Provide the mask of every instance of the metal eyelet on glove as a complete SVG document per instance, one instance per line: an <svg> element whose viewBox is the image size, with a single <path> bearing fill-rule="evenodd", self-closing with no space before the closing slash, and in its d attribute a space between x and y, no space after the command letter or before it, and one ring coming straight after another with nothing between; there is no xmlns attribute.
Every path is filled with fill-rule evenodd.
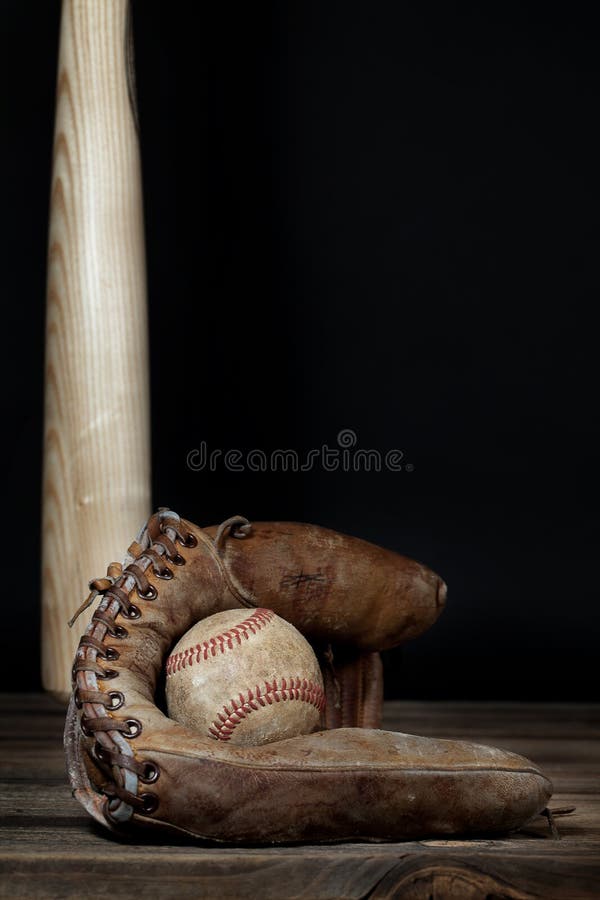
<svg viewBox="0 0 600 900"><path fill-rule="evenodd" d="M135 604L131 604L128 610L122 609L120 614L125 618L131 620L136 620L140 618L142 614L140 609Z"/></svg>
<svg viewBox="0 0 600 900"><path fill-rule="evenodd" d="M124 694L119 691L110 691L107 696L110 698L111 702L107 709L114 711L122 707L125 701Z"/></svg>
<svg viewBox="0 0 600 900"><path fill-rule="evenodd" d="M163 580L171 580L174 576L173 571L167 567L164 567L163 569L156 571L155 569L155 576Z"/></svg>
<svg viewBox="0 0 600 900"><path fill-rule="evenodd" d="M198 543L197 539L191 532L187 532L184 539L178 538L179 542L186 548L195 548Z"/></svg>
<svg viewBox="0 0 600 900"><path fill-rule="evenodd" d="M80 728L83 734L87 737L92 737L93 733L87 726L87 720L85 716L82 716L80 723Z"/></svg>
<svg viewBox="0 0 600 900"><path fill-rule="evenodd" d="M156 782L160 775L160 771L159 767L155 762L147 761L144 765L144 773L139 775L139 779L145 784L152 784Z"/></svg>
<svg viewBox="0 0 600 900"><path fill-rule="evenodd" d="M98 677L102 680L109 680L115 678L119 676L119 671L110 668L103 670L103 673Z"/></svg>
<svg viewBox="0 0 600 900"><path fill-rule="evenodd" d="M153 585L149 585L147 591L144 593L138 589L137 592L139 598L146 601L152 601L156 599L158 595L158 591Z"/></svg>
<svg viewBox="0 0 600 900"><path fill-rule="evenodd" d="M142 809L139 811L149 815L155 812L159 804L159 799L156 794L149 792L145 792L139 795L139 797L142 802Z"/></svg>
<svg viewBox="0 0 600 900"><path fill-rule="evenodd" d="M133 739L137 737L141 734L142 730L142 723L137 719L132 718L124 720L124 724L128 726L128 731L122 731L124 737L129 739Z"/></svg>
<svg viewBox="0 0 600 900"><path fill-rule="evenodd" d="M98 741L94 744L93 751L93 755L97 761L103 762L107 762L107 754L105 749Z"/></svg>

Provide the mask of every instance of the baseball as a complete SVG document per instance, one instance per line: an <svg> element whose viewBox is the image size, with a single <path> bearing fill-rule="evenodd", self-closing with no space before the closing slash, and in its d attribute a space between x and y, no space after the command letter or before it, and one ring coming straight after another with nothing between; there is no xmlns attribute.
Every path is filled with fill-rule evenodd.
<svg viewBox="0 0 600 900"><path fill-rule="evenodd" d="M318 727L325 700L320 668L311 646L296 628L270 610L260 608L253 611L238 609L223 611L198 622L176 644L166 662L166 696L169 716L180 723L213 739L240 745L260 745L312 732Z"/></svg>

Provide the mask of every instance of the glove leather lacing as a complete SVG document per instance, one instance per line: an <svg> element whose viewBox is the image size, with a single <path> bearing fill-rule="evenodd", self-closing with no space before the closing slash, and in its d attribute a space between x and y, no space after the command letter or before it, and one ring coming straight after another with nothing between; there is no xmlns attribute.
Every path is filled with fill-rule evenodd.
<svg viewBox="0 0 600 900"><path fill-rule="evenodd" d="M132 601L131 595L134 589L140 602L153 602L158 596L158 591L149 581L146 572L150 568L158 579L171 580L176 574L167 562L176 567L185 565L186 560L179 551L178 545L188 549L196 547L199 540L189 531L185 530L179 515L167 509L160 509L149 520L131 546L123 564L110 563L106 576L90 582L90 594L69 622L70 627L83 610L90 606L99 595L102 599L79 643L72 672L75 704L82 711L80 726L86 737L96 737L92 755L99 766L110 778L100 789L106 797L105 814L110 821L125 822L136 812L147 815L154 813L158 806L158 795L149 791L138 792L139 782L145 785L153 784L160 776L159 766L150 760L137 760L129 742L142 733L142 723L136 718L118 718L112 714L122 707L125 701L123 693L117 690L102 691L97 683L117 679L120 672L109 664L119 659L118 641L129 636L126 626L116 622L118 615L127 622L142 617L142 605ZM246 518L235 516L220 525L215 542L215 551L217 555L225 536L244 537L251 527Z"/></svg>

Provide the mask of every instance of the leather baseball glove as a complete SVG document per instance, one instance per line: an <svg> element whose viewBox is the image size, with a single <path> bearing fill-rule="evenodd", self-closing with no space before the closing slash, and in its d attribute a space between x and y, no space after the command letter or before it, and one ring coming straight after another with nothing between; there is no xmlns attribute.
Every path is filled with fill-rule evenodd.
<svg viewBox="0 0 600 900"><path fill-rule="evenodd" d="M517 828L546 807L552 786L539 769L517 754L463 742L437 740L376 730L381 709L382 681L379 653L423 632L436 620L444 605L446 589L442 580L426 567L382 548L315 526L290 523L256 523L235 516L216 528L202 529L164 508L149 519L122 564L110 564L107 576L91 583L92 592L82 608L102 598L79 645L73 669L73 691L64 732L68 771L74 794L95 819L123 835L142 828L174 830L210 840L265 842L408 839L439 835L501 832ZM323 731L257 747L238 747L190 731L166 716L161 699L161 674L170 649L195 622L224 609L266 606L295 625L312 643L322 666L328 701Z"/></svg>

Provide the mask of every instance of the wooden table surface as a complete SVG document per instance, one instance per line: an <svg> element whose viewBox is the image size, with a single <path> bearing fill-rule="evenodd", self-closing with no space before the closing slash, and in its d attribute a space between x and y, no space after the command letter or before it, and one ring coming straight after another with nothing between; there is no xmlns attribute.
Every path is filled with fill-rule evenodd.
<svg viewBox="0 0 600 900"><path fill-rule="evenodd" d="M398 731L490 743L526 755L543 766L556 785L551 807L577 806L575 814L556 820L562 839L552 840L546 819L539 818L523 832L495 840L432 840L387 844L304 845L285 848L225 848L168 840L129 844L118 841L94 823L71 797L65 774L62 738L64 710L43 695L0 695L1 726L0 787L0 897L166 897L341 898L499 898L600 898L600 706L399 702L387 704L384 727Z"/></svg>

